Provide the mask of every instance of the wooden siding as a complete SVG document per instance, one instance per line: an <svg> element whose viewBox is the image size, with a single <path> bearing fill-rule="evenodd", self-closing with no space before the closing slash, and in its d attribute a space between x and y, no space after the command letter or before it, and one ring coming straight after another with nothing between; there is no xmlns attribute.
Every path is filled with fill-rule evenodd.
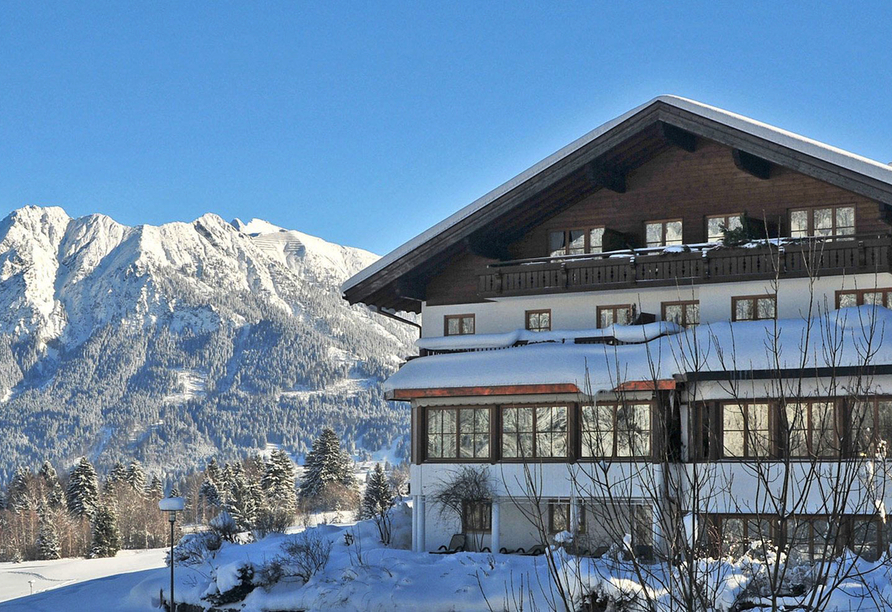
<svg viewBox="0 0 892 612"><path fill-rule="evenodd" d="M782 235L789 235L789 209L833 205L853 205L856 209L856 233L861 234L889 233L889 225L882 219L878 202L780 166L772 166L769 180L760 179L736 168L730 147L701 139L694 153L673 147L668 148L651 160L629 173L626 178L627 192L622 194L600 189L534 227L509 247L510 256L517 259L547 256L547 235L551 230L603 226L629 235L636 246L644 246L644 224L648 219L683 218L684 241L689 244L706 242L706 216L744 211L754 218L766 218L776 224ZM492 261L473 254L463 254L453 259L445 269L432 277L427 286L427 304L434 305L480 302L477 275Z"/></svg>

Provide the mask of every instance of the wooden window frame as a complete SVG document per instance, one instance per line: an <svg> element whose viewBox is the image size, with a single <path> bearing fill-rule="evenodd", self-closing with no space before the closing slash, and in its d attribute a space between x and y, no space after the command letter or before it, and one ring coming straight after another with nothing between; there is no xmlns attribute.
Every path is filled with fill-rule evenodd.
<svg viewBox="0 0 892 612"><path fill-rule="evenodd" d="M850 405L845 405L840 412L849 417L844 424L845 430L845 439L846 457L858 458L871 457L875 456L878 445L881 440L879 436L881 432L879 428L880 419L879 408L880 403L892 404L892 396L875 395L853 401ZM872 431L866 452L859 449L855 439L856 430L854 420L856 416L856 404L867 403L870 407L872 422ZM892 437L885 442L892 444Z"/></svg>
<svg viewBox="0 0 892 612"><path fill-rule="evenodd" d="M591 232L596 229L601 229L606 231L606 226L602 225L592 225L594 226L580 227L558 228L550 229L546 231L546 252L548 257L577 256L582 254L570 254L570 232L582 231L584 235L584 239L583 254L599 253L603 252L603 237L602 240L601 250L593 253L591 242ZM557 233L563 231L564 239L564 251L563 255L553 255L551 249L550 238L552 233Z"/></svg>
<svg viewBox="0 0 892 612"><path fill-rule="evenodd" d="M699 325L699 310L700 300L683 300L679 301L667 301L661 303L661 321L668 321L666 314L666 306L682 306L682 322L678 324L685 328L692 326ZM697 323L691 324L687 321L687 309L684 307L694 305L698 306L698 319Z"/></svg>
<svg viewBox="0 0 892 612"><path fill-rule="evenodd" d="M610 402L597 402L593 404L580 404L578 422L579 450L577 460L582 462L606 459L613 461L639 462L653 460L655 453L656 436L655 432L656 400L630 400ZM617 455L618 446L617 423L617 409L624 404L631 405L647 404L649 406L650 434L648 442L649 453L645 455ZM612 449L610 455L587 455L583 454L584 438L589 430L585 427L584 408L589 407L604 407L606 406L612 407Z"/></svg>
<svg viewBox="0 0 892 612"><path fill-rule="evenodd" d="M493 406L482 406L464 405L462 406L427 406L423 408L421 451L425 463L490 463L495 456L493 445ZM486 456L476 457L462 457L461 452L461 411L470 411L473 410L487 410L487 421L489 425L489 451ZM456 455L448 457L431 457L429 449L429 426L431 411L445 411L447 410L455 412L455 421L456 425L455 440Z"/></svg>
<svg viewBox="0 0 892 612"><path fill-rule="evenodd" d="M465 313L467 314L444 315L444 336L451 336L474 335L476 334L476 315L473 313ZM462 333L462 320L469 318L473 321L474 331L470 333ZM450 320L459 320L459 334L449 334L449 324Z"/></svg>
<svg viewBox="0 0 892 612"><path fill-rule="evenodd" d="M835 300L836 308L840 309L841 297L844 295L854 294L856 298L856 305L860 306L865 304L864 300L865 294L878 293L883 295L882 301L884 308L889 302L889 298L892 293L892 287L878 287L873 289L836 290L835 295Z"/></svg>
<svg viewBox="0 0 892 612"><path fill-rule="evenodd" d="M572 444L573 438L573 416L574 404L555 402L553 403L519 404L506 404L499 407L498 431L499 455L499 461L506 463L540 462L571 463L573 455ZM536 415L536 408L558 408L565 407L567 420L566 435L566 454L561 456L540 456L538 450L538 443L537 438L539 433ZM506 457L504 453L504 432L505 411L513 409L533 409L532 432L532 454L527 456Z"/></svg>
<svg viewBox="0 0 892 612"><path fill-rule="evenodd" d="M616 323L616 311L620 309L629 309L629 322L627 325L633 324L636 317L635 312L635 304L618 304L614 305L609 305L597 306L596 312L597 318L597 329L604 329L601 324L601 313L612 309L614 317L614 326Z"/></svg>
<svg viewBox="0 0 892 612"><path fill-rule="evenodd" d="M748 399L740 401L724 401L719 403L718 420L716 424L717 434L717 447L715 451L718 459L730 461L744 461L748 459L763 460L771 459L776 457L775 422L776 403L768 400L761 401ZM744 455L725 455L725 441L724 412L727 406L742 406L746 408L744 419ZM751 439L749 435L749 406L754 405L760 405L767 404L767 423L768 445L767 454L762 455L751 453L749 448Z"/></svg>
<svg viewBox="0 0 892 612"><path fill-rule="evenodd" d="M810 237L829 238L845 238L855 236L857 232L857 206L854 204L839 204L835 205L820 205L808 207L789 208L787 218L790 230L789 235L793 238L792 219L793 214L797 212L805 212L807 215L807 236L798 236L795 238L806 238ZM832 232L830 236L816 236L814 217L814 211L824 209L830 209L833 211L832 216ZM837 234L836 215L836 211L841 208L851 208L853 211L853 225L851 234Z"/></svg>
<svg viewBox="0 0 892 612"><path fill-rule="evenodd" d="M773 515L763 514L727 513L725 514L714 514L710 516L710 522L716 529L716 541L710 543L715 553L722 555L726 554L723 549L725 532L725 521L730 520L741 520L744 528L742 535L745 541L752 539L748 534L749 530L749 521L764 520L769 522L771 532L770 539L771 543L777 543L780 538L781 531L779 523Z"/></svg>
<svg viewBox="0 0 892 612"><path fill-rule="evenodd" d="M553 321L551 309L538 309L534 310L525 310L525 329L528 331L540 332L552 330L552 321ZM547 313L549 322L547 329L531 329L530 322L531 315L541 315Z"/></svg>
<svg viewBox="0 0 892 612"><path fill-rule="evenodd" d="M704 234L706 237L706 242L710 242L709 229L709 221L717 219L722 220L724 225L727 227L729 225L732 218L741 219L745 213L741 212L739 213L720 214L710 215L706 215L705 220ZM723 236L718 240L720 241L725 237Z"/></svg>
<svg viewBox="0 0 892 612"><path fill-rule="evenodd" d="M792 459L799 459L834 460L844 457L845 447L845 433L840 437L840 416L843 411L840 408L840 398L833 397L829 398L804 398L788 402L783 406L778 405L778 425L777 430L780 436L778 446L789 446L789 433L782 430L784 421L780 417L779 412L792 405L807 405L807 412L805 426L805 453L792 454L790 448L783 448L783 456ZM832 412L831 421L833 428L831 441L835 446L831 448L829 453L816 454L814 435L816 431L813 416L813 404L830 403Z"/></svg>
<svg viewBox="0 0 892 612"><path fill-rule="evenodd" d="M492 501L464 501L462 504L462 514L461 518L462 526L462 533L490 533L492 530ZM483 519L483 525L474 524L470 517L478 517Z"/></svg>
<svg viewBox="0 0 892 612"><path fill-rule="evenodd" d="M558 500L550 500L547 502L548 516L548 532L552 535L565 531L573 533L572 518L573 520L572 500ZM576 513L577 521L577 525L576 534L586 534L585 509L583 505L577 504L577 509ZM555 519L556 509L560 506L566 507L566 526L560 526L555 524Z"/></svg>
<svg viewBox="0 0 892 612"><path fill-rule="evenodd" d="M685 244L684 239L684 222L683 218L668 218L666 219L662 219L646 220L644 223L644 235L646 248L657 248L669 246L678 246L676 245L667 245L666 238L667 224L676 222L681 223L682 239L679 245ZM655 225L660 223L661 227L661 243L653 245L648 243L647 236L647 229L648 225Z"/></svg>
<svg viewBox="0 0 892 612"><path fill-rule="evenodd" d="M731 318L732 322L743 321L773 320L778 318L777 303L777 298L776 294L761 294L757 295L733 296L731 299ZM774 317L770 318L762 318L758 317L757 299L771 299L774 303ZM753 301L753 308L754 318L750 319L737 319L737 303L741 301L748 301Z"/></svg>

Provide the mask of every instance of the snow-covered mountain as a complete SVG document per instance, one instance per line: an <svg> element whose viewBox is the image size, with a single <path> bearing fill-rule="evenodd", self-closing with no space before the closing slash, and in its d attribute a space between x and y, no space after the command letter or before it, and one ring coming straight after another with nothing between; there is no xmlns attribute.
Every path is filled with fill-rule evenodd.
<svg viewBox="0 0 892 612"><path fill-rule="evenodd" d="M103 464L134 455L157 469L186 468L216 452L228 457L246 449L280 445L295 453L304 452L322 426L333 425L364 451L399 450L408 425L405 410L384 403L378 384L412 350L413 330L341 300L339 286L345 279L377 259L373 253L332 243L259 220L229 222L209 213L190 223L127 227L102 214L73 219L60 208L25 207L9 214L0 226L0 482L16 464L31 465L47 457L64 465L83 452Z"/></svg>

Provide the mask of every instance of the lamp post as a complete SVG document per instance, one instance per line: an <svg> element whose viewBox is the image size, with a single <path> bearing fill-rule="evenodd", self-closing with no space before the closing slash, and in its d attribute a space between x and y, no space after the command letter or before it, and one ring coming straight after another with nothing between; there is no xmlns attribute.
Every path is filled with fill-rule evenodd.
<svg viewBox="0 0 892 612"><path fill-rule="evenodd" d="M170 612L175 612L176 605L174 599L174 529L177 511L183 511L185 507L185 500L181 497L172 497L163 499L159 501L159 509L168 513L170 526L170 606L169 608Z"/></svg>

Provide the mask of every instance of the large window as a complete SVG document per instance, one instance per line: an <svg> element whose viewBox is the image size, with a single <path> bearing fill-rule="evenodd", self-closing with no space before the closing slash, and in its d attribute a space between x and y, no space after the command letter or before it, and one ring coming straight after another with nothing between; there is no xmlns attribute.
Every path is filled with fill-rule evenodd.
<svg viewBox="0 0 892 612"><path fill-rule="evenodd" d="M662 302L662 319L665 321L673 322L684 327L689 327L699 325L700 321L700 312L699 301L693 300L689 301Z"/></svg>
<svg viewBox="0 0 892 612"><path fill-rule="evenodd" d="M564 531L573 532L572 525L571 502L553 501L548 503L548 523L549 533L556 534ZM585 533L585 513L583 507L577 507L577 526L576 533Z"/></svg>
<svg viewBox="0 0 892 612"><path fill-rule="evenodd" d="M887 308L892 308L892 288L874 288L876 289L854 290L842 290L836 292L836 303L838 308L850 307L864 305L869 305L884 306Z"/></svg>
<svg viewBox="0 0 892 612"><path fill-rule="evenodd" d="M775 540L775 533L776 529L773 522L765 517L749 516L724 516L716 519L720 540L720 552L724 555L740 556L751 548L762 550L764 546L770 546Z"/></svg>
<svg viewBox="0 0 892 612"><path fill-rule="evenodd" d="M565 255L576 255L588 253L600 253L603 249L604 226L595 228L554 230L548 233L548 252L550 257L557 257Z"/></svg>
<svg viewBox="0 0 892 612"><path fill-rule="evenodd" d="M531 310L525 312L525 326L527 330L536 332L551 331L551 310Z"/></svg>
<svg viewBox="0 0 892 612"><path fill-rule="evenodd" d="M654 247L675 245L679 245L683 244L683 227L682 220L678 219L674 220L654 221L646 222L645 229L646 243L647 247Z"/></svg>
<svg viewBox="0 0 892 612"><path fill-rule="evenodd" d="M790 215L791 238L815 236L821 237L844 236L850 236L855 234L855 206L834 206L826 207L791 210Z"/></svg>
<svg viewBox="0 0 892 612"><path fill-rule="evenodd" d="M724 457L766 457L770 455L770 435L769 420L770 407L768 403L727 403L722 406L722 452Z"/></svg>
<svg viewBox="0 0 892 612"><path fill-rule="evenodd" d="M581 439L581 453L583 457L613 457L626 458L651 456L652 424L651 413L653 408L649 402L621 402L619 403L602 403L582 406Z"/></svg>
<svg viewBox="0 0 892 612"><path fill-rule="evenodd" d="M707 241L712 243L724 241L724 229L732 230L741 228L742 224L741 220L742 214L738 213L735 214L707 216Z"/></svg>
<svg viewBox="0 0 892 612"><path fill-rule="evenodd" d="M468 335L475 334L475 314L464 314L462 315L446 315L444 318L444 335L448 336L459 335Z"/></svg>
<svg viewBox="0 0 892 612"><path fill-rule="evenodd" d="M776 318L776 296L745 296L745 297L732 297L732 321L763 320L772 319Z"/></svg>
<svg viewBox="0 0 892 612"><path fill-rule="evenodd" d="M518 458L559 458L567 456L568 440L568 406L513 406L502 408L502 456L509 459Z"/></svg>
<svg viewBox="0 0 892 612"><path fill-rule="evenodd" d="M486 408L427 408L427 458L432 459L484 459L490 457L490 410Z"/></svg>
<svg viewBox="0 0 892 612"><path fill-rule="evenodd" d="M835 406L833 401L819 400L810 400L796 403L788 403L785 408L786 416L786 431L781 427L782 440L787 441L787 446L790 456L798 457L815 456L831 456L837 454L839 449L839 437L837 431L835 416Z"/></svg>
<svg viewBox="0 0 892 612"><path fill-rule="evenodd" d="M851 414L851 446L854 456L875 456L882 447L883 442L887 452L892 446L892 400L873 398L855 402Z"/></svg>
<svg viewBox="0 0 892 612"><path fill-rule="evenodd" d="M491 502L475 501L467 501L462 503L462 527L463 533L473 533L490 532L492 527L491 525L492 507Z"/></svg>
<svg viewBox="0 0 892 612"><path fill-rule="evenodd" d="M614 324L621 325L629 325L633 323L633 305L625 304L627 305L597 306L598 322L598 328L606 328Z"/></svg>

